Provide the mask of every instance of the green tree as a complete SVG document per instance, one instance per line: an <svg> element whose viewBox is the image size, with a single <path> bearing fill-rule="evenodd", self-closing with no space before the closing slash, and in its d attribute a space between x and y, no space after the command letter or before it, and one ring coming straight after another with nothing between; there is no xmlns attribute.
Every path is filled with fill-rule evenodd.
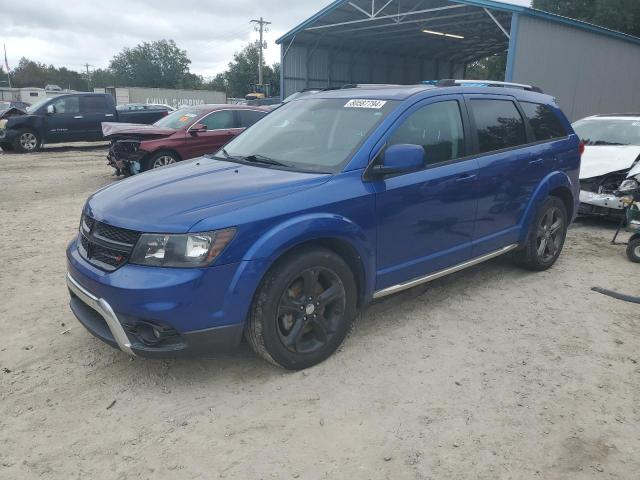
<svg viewBox="0 0 640 480"><path fill-rule="evenodd" d="M467 66L466 75L467 78L482 80L504 81L506 69L506 54L503 53L485 58L472 63Z"/></svg>
<svg viewBox="0 0 640 480"><path fill-rule="evenodd" d="M232 61L228 64L228 68L226 72L217 75L209 85L217 87L226 86L228 97L243 97L248 93L252 92L254 87L258 82L258 75L259 53L258 47L254 43L250 43L243 50L235 53ZM263 63L263 83L271 85L271 96L279 95L280 86L279 83L279 63L269 66Z"/></svg>
<svg viewBox="0 0 640 480"><path fill-rule="evenodd" d="M115 76L117 84L123 86L137 86L175 88L185 82L192 86L195 80L189 70L190 61L185 50L179 49L173 40L158 40L150 43L145 41L133 48L126 48L112 59L110 63L110 69Z"/></svg>
<svg viewBox="0 0 640 480"><path fill-rule="evenodd" d="M533 7L560 15L581 20L636 36L640 36L640 1L636 0L533 0Z"/></svg>

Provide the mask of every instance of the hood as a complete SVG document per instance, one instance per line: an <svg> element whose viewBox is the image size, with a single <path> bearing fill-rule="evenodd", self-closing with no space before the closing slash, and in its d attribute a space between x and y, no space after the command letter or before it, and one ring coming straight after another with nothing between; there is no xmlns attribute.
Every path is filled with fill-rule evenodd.
<svg viewBox="0 0 640 480"><path fill-rule="evenodd" d="M123 136L128 136L138 138L158 138L167 137L172 135L178 131L174 129L158 127L153 125L125 123L102 122L102 130L104 137Z"/></svg>
<svg viewBox="0 0 640 480"><path fill-rule="evenodd" d="M7 118L18 115L25 115L28 113L23 110L15 107L10 107L12 108L4 109L0 109L0 119Z"/></svg>
<svg viewBox="0 0 640 480"><path fill-rule="evenodd" d="M294 172L236 164L203 157L143 173L110 185L91 196L87 203L87 213L98 220L117 226L150 233L183 233L202 220L257 204L323 183L332 175Z"/></svg>
<svg viewBox="0 0 640 480"><path fill-rule="evenodd" d="M628 178L634 177L640 175L640 162L638 162L630 171L628 175Z"/></svg>
<svg viewBox="0 0 640 480"><path fill-rule="evenodd" d="M636 161L640 155L640 146L586 146L582 159L580 175L580 179L589 179L605 175L609 173L622 171L630 169Z"/></svg>

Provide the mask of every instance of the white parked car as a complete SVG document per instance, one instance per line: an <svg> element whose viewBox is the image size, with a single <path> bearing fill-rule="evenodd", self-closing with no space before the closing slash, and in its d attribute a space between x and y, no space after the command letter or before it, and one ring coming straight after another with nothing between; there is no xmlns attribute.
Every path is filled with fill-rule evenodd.
<svg viewBox="0 0 640 480"><path fill-rule="evenodd" d="M633 168L640 165L640 114L613 114L588 117L573 124L575 131L585 144L585 151L582 157L582 163L580 175L581 190L580 199L580 213L584 215L613 215L622 214L624 207L620 199L615 193L623 182L630 174Z"/></svg>

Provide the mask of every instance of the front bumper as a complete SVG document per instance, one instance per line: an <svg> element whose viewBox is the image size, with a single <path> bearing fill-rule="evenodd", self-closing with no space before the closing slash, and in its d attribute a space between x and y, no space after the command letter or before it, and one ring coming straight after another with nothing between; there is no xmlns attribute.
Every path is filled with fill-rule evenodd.
<svg viewBox="0 0 640 480"><path fill-rule="evenodd" d="M236 347L241 340L244 323L258 280L253 281L256 265L249 261L200 269L174 269L140 266L127 264L112 272L105 272L92 266L79 255L75 240L67 248L67 283L71 297L70 306L75 316L94 336L129 354L156 357L172 357L187 354L203 355Z"/></svg>
<svg viewBox="0 0 640 480"><path fill-rule="evenodd" d="M580 195L580 200L581 204L580 209L580 213L585 214L597 214L620 213L624 210L624 206L622 199L612 194L600 194L581 190ZM616 210L620 212L611 212L611 210Z"/></svg>

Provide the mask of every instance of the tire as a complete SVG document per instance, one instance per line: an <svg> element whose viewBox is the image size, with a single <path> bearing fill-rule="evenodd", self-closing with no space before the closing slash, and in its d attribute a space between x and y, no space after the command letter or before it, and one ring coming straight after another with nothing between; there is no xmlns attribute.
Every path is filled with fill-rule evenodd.
<svg viewBox="0 0 640 480"><path fill-rule="evenodd" d="M13 146L9 143L0 143L0 148L4 151L8 152L9 151L13 151Z"/></svg>
<svg viewBox="0 0 640 480"><path fill-rule="evenodd" d="M181 159L175 153L167 151L161 151L154 154L146 161L145 170L151 170L173 164L177 163Z"/></svg>
<svg viewBox="0 0 640 480"><path fill-rule="evenodd" d="M291 370L301 370L320 363L334 353L349 332L357 311L357 287L352 271L341 257L329 250L321 248L311 248L298 251L285 257L269 270L256 292L245 329L245 336L255 352L270 363Z"/></svg>
<svg viewBox="0 0 640 480"><path fill-rule="evenodd" d="M25 129L20 131L16 137L14 138L12 146L13 146L14 150L20 153L29 153L36 152L41 149L42 144L41 139L39 135L35 130Z"/></svg>
<svg viewBox="0 0 640 480"><path fill-rule="evenodd" d="M513 257L516 264L526 269L534 271L543 271L552 267L558 259L562 251L566 238L568 227L568 217L566 208L562 200L551 195L545 201L537 213L528 233L524 247L514 252Z"/></svg>
<svg viewBox="0 0 640 480"><path fill-rule="evenodd" d="M640 263L640 236L634 236L629 242L626 252L629 260L635 263Z"/></svg>

